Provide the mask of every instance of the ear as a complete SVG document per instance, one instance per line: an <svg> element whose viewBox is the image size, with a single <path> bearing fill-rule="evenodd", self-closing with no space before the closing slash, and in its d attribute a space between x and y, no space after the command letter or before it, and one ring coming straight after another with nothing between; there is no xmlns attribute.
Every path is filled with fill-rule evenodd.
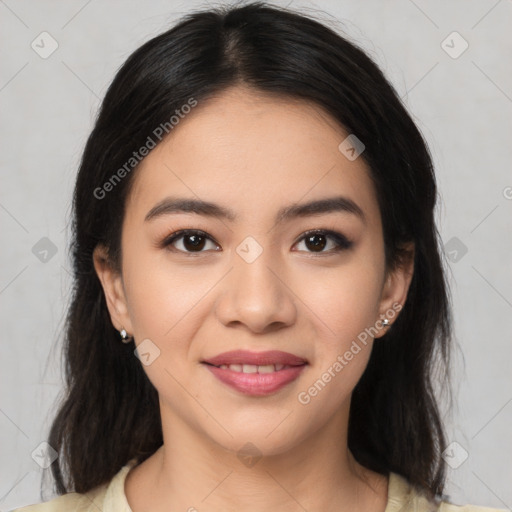
<svg viewBox="0 0 512 512"><path fill-rule="evenodd" d="M385 334L396 319L400 311L403 307L406 301L409 288L414 272L414 259L415 250L414 243L411 242L404 245L402 249L402 254L395 268L388 272L386 278L382 291L379 307L379 317L376 321L376 326L379 332L374 337L379 338ZM384 318L389 321L388 327L382 323Z"/></svg>
<svg viewBox="0 0 512 512"><path fill-rule="evenodd" d="M103 245L97 245L93 252L93 261L95 269L102 286L113 326L119 331L124 328L129 335L133 335L133 330L128 311L123 282L122 277L120 272L114 269L109 259L107 251Z"/></svg>

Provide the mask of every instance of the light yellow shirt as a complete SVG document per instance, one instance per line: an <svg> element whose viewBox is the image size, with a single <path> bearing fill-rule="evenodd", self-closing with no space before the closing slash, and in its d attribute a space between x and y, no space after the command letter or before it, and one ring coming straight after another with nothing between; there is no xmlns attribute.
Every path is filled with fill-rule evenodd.
<svg viewBox="0 0 512 512"><path fill-rule="evenodd" d="M44 503L31 505L16 509L10 512L133 512L128 503L124 489L125 477L135 463L134 459L122 467L109 483L99 486L85 494L75 493L64 494ZM428 512L436 510L428 501L414 490L404 478L395 473L390 473L388 487L388 498L385 512ZM440 512L505 512L505 509L498 509L468 505L458 506L442 501L438 510Z"/></svg>

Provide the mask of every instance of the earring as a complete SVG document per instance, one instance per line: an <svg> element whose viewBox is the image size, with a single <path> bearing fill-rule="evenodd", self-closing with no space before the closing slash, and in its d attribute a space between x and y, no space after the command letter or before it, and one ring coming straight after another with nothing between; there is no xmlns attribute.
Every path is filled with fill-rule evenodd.
<svg viewBox="0 0 512 512"><path fill-rule="evenodd" d="M121 341L124 343L128 343L132 341L132 337L130 336L128 336L127 331L123 328L120 332L119 330L121 337Z"/></svg>
<svg viewBox="0 0 512 512"><path fill-rule="evenodd" d="M388 327L390 324L389 320L386 318L384 319L383 319L382 323L384 327Z"/></svg>

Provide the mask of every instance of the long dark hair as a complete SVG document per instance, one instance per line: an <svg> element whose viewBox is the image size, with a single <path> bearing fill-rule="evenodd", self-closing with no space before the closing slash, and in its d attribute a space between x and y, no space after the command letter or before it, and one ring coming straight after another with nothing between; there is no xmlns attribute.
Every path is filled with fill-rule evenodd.
<svg viewBox="0 0 512 512"><path fill-rule="evenodd" d="M74 191L72 235L74 290L67 318L64 350L66 388L47 441L60 454L51 467L57 494L73 491L83 493L109 481L132 457L142 462L163 444L157 391L148 379L138 359L133 354L134 345L121 343L107 310L104 294L93 266L92 252L99 243L105 245L113 268L119 268L121 230L126 200L137 166L132 160L134 151L156 138L157 127L166 127L165 134L172 129L168 119L192 100L200 104L230 86L242 84L261 92L313 102L366 145L363 157L370 168L382 217L387 269L400 264L404 242L415 242L414 273L406 302L394 325L373 348L368 366L353 392L349 422L348 445L355 458L366 467L385 475L395 471L430 496L442 494L446 472L441 453L445 446L445 435L436 395L434 370L441 368L440 377L448 380L451 329L450 302L434 212L438 192L428 147L399 98L378 67L362 50L319 21L291 10L259 2L190 13L168 31L148 41L128 58L111 83L84 151Z"/></svg>

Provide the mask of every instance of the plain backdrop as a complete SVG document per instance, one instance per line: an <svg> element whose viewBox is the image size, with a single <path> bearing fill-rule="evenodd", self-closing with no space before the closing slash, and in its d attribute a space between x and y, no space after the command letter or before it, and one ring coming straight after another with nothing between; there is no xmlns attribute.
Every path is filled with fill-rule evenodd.
<svg viewBox="0 0 512 512"><path fill-rule="evenodd" d="M455 352L455 410L445 415L451 444L446 453L451 465L446 493L454 503L470 503L510 509L512 505L512 335L512 286L510 256L512 249L512 91L511 54L512 1L508 0L451 1L395 0L384 1L320 0L273 3L318 15L366 49L395 86L427 140L435 162L441 195L438 213L439 228L449 262L458 348ZM0 511L41 501L40 488L42 473L51 471L36 463L38 450L43 450L62 380L60 357L62 327L70 286L67 227L72 189L81 152L102 98L117 69L133 50L170 26L187 11L214 3L189 1L93 0L52 1L0 0L0 45L1 171L0 210L1 237L0 286L2 349L0 384Z"/></svg>

